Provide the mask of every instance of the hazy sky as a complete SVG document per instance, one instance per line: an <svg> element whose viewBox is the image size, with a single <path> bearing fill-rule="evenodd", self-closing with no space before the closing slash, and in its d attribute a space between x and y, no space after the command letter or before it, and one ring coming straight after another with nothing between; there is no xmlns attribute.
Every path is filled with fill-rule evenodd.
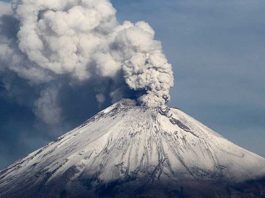
<svg viewBox="0 0 265 198"><path fill-rule="evenodd" d="M173 0L133 0L111 0L117 10L118 19L122 21L127 19L133 21L144 20L151 24L156 32L156 38L162 41L164 50L173 66L175 74L175 86L172 90L171 106L177 106L187 113L201 121L227 138L240 145L265 157L265 45L265 1L261 0ZM4 97L0 89L0 169L8 164L52 140L57 134L51 134L44 130L37 130L32 113L27 107ZM85 108L79 108L80 116L76 118L69 118L72 122L65 128L60 130L68 129L82 122L88 115Z"/></svg>

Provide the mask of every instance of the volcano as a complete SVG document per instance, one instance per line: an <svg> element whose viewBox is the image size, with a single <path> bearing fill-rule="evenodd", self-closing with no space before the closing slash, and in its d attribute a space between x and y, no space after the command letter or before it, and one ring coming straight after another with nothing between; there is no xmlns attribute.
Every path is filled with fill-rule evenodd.
<svg viewBox="0 0 265 198"><path fill-rule="evenodd" d="M178 109L165 107L150 108L138 105L135 101L127 99L119 102L98 113L83 124L44 147L34 152L0 172L0 198L25 197L144 197L242 197L246 196L265 197L265 159L232 143L220 135Z"/></svg>

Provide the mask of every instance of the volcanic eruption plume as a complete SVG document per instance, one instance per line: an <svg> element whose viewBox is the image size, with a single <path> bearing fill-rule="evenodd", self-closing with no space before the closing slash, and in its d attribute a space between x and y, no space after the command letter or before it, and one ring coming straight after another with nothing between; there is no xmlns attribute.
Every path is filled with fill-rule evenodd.
<svg viewBox="0 0 265 198"><path fill-rule="evenodd" d="M12 9L9 14L1 16L0 23L2 27L0 38L0 51L1 75L14 74L28 83L32 87L38 87L39 91L38 97L34 103L35 113L44 120L49 117L52 112L56 115L60 114L60 107L55 108L56 104L55 96L59 97L59 87L66 83L74 87L88 82L92 79L99 81L106 78L111 80L112 84L110 89L101 93L100 88L97 94L98 102L102 102L106 97L110 97L114 101L127 96L129 91L142 105L153 107L162 105L170 99L169 91L173 84L173 76L171 67L162 51L161 43L154 39L155 33L148 23L142 21L135 23L128 21L119 24L116 18L116 11L108 0L25 0L14 0L12 4ZM54 103L47 106L51 111L43 110L43 104ZM49 111L49 116L44 115ZM49 98L50 93L54 93Z"/></svg>

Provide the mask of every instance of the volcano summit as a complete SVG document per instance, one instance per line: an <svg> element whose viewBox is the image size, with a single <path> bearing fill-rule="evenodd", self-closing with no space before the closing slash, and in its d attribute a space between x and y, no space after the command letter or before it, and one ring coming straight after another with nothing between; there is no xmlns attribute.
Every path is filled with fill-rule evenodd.
<svg viewBox="0 0 265 198"><path fill-rule="evenodd" d="M155 32L149 24L143 21L133 23L129 21L119 22L116 17L116 11L109 0L12 0L12 9L4 16L0 16L0 25L9 30L0 32L0 71L3 76L17 76L21 80L12 82L11 85L24 80L28 92L36 93L29 103L27 94L26 103L37 118L50 127L64 122L64 115L69 105L63 105L60 99L65 97L70 90L75 90L71 96L77 98L75 93L90 92L78 106L89 111L91 107L107 103L113 105L97 114L79 127L62 136L56 141L34 152L0 172L0 198L38 198L126 197L265 197L265 159L232 143L199 122L177 109L167 107L166 103L170 100L170 90L174 84L172 67L164 53L160 41L156 40ZM90 101L90 108L83 107L84 102ZM6 90L12 90L13 86L5 83Z"/></svg>
<svg viewBox="0 0 265 198"><path fill-rule="evenodd" d="M227 196L244 197L246 193L262 197L264 193L265 159L230 142L218 134L178 109L165 107L151 108L137 105L134 100L122 100L97 114L79 127L61 137L56 141L36 151L0 172L0 187L1 197L106 197L135 197L139 196L160 197L208 197Z"/></svg>

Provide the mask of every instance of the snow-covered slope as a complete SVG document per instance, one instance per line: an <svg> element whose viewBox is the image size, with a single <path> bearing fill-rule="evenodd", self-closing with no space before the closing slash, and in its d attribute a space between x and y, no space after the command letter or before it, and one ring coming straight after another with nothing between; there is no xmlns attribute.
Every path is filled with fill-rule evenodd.
<svg viewBox="0 0 265 198"><path fill-rule="evenodd" d="M168 108L147 108L138 106L131 100L123 100L102 111L79 127L61 137L56 141L34 152L25 158L12 165L0 173L0 196L13 196L18 193L27 197L27 191L36 192L41 188L49 189L50 185L58 185L56 191L60 191L64 185L63 193L74 188L84 191L100 184L107 184L115 181L130 180L135 181L141 179L148 181L168 181L172 182L187 181L225 181L240 182L265 176L265 159L232 143L178 109Z"/></svg>

